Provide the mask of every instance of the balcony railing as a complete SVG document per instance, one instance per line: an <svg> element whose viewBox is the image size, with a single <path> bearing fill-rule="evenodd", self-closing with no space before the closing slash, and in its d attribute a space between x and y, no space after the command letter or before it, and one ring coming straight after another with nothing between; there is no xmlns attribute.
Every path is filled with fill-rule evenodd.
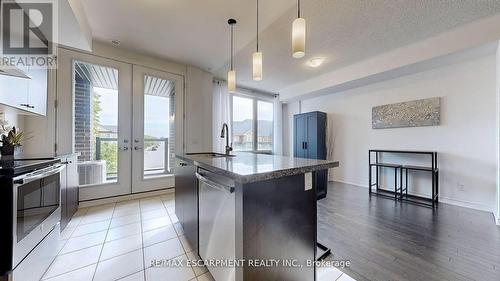
<svg viewBox="0 0 500 281"><path fill-rule="evenodd" d="M170 172L169 145L168 138L144 138L144 177L165 174ZM102 137L96 137L95 147L96 155L96 160L104 160L108 163L106 172L108 180L114 178L116 179L118 163L112 163L118 161L118 156L114 159L106 159L107 157L103 153L103 144L107 142L111 142L116 144L116 154L118 149L118 138Z"/></svg>

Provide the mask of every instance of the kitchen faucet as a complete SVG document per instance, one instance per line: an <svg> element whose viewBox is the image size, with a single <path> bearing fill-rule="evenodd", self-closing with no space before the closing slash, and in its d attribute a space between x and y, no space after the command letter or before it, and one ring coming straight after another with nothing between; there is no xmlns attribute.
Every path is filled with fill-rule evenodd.
<svg viewBox="0 0 500 281"><path fill-rule="evenodd" d="M233 150L232 146L232 142L230 147L229 142L229 134L227 122L222 125L221 135L221 139L222 138L226 137L226 141L225 152L226 155L229 155L232 150Z"/></svg>

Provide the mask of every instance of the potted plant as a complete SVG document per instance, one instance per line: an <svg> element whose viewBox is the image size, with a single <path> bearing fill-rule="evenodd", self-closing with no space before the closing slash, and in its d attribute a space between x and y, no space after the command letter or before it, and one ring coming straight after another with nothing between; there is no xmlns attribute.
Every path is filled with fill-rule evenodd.
<svg viewBox="0 0 500 281"><path fill-rule="evenodd" d="M23 140L24 136L24 132L18 130L14 127L13 127L9 130L8 130L7 134L3 134L1 137L2 146L0 149L1 154L4 155L14 155L15 148L20 147L21 145L21 141ZM6 127L2 125L2 130L6 130Z"/></svg>

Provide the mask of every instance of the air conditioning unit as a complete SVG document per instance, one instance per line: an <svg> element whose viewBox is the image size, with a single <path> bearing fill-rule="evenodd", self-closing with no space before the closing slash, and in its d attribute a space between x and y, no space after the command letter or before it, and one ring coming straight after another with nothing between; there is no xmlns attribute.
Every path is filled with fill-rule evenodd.
<svg viewBox="0 0 500 281"><path fill-rule="evenodd" d="M106 167L106 160L96 160L92 161L78 162L79 186L86 185L91 185L100 184L106 182L106 176L107 172Z"/></svg>

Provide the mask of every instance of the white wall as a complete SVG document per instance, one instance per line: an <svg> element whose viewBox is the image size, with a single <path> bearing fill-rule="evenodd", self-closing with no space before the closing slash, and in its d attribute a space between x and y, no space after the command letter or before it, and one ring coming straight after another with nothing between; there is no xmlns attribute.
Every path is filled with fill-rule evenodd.
<svg viewBox="0 0 500 281"><path fill-rule="evenodd" d="M283 155L288 156L293 156L294 151L293 146L293 117L294 114L300 113L300 102L295 102L293 103L283 104L283 130L284 134L283 139Z"/></svg>
<svg viewBox="0 0 500 281"><path fill-rule="evenodd" d="M497 101L496 99L497 113L496 117L497 119L497 125L496 129L497 135L496 143L497 147L497 183L496 206L496 210L494 214L496 219L496 223L500 226L500 43L497 47L496 58L496 95Z"/></svg>
<svg viewBox="0 0 500 281"><path fill-rule="evenodd" d="M185 100L186 106L186 120L185 125L186 139L186 144L185 148L186 152L191 152L212 151L212 109L213 87L213 75L200 69L194 67L188 66L187 71L186 96Z"/></svg>
<svg viewBox="0 0 500 281"><path fill-rule="evenodd" d="M440 196L442 201L492 212L496 209L496 105L495 85L496 65L495 54L486 56L399 78L343 92L310 99L288 104L284 113L289 125L283 130L288 137L288 146L284 150L292 154L293 134L293 127L290 123L293 115L299 111L304 112L317 110L326 112L332 115L334 122L334 158L340 161L340 167L334 170L332 179L366 187L368 183L368 149L376 149L431 150L439 152L440 183ZM442 121L441 126L376 130L371 129L371 111L374 106L431 97L441 97L441 113ZM424 193L428 189L428 177L416 175L413 180L416 193ZM402 161L420 162L422 159L391 159L387 161Z"/></svg>

